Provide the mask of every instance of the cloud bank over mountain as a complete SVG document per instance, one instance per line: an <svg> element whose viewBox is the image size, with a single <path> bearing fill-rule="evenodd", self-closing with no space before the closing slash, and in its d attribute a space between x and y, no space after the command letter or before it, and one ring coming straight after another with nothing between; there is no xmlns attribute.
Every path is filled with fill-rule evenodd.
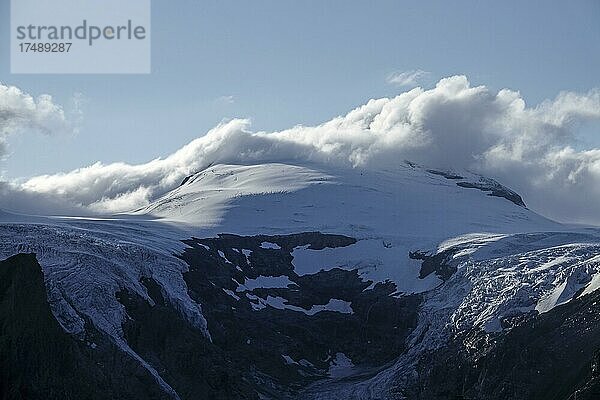
<svg viewBox="0 0 600 400"><path fill-rule="evenodd" d="M585 93L564 92L536 106L529 107L518 92L506 89L496 92L484 86L472 87L465 75L442 79L431 89L415 88L392 98L374 99L342 116L337 117L318 126L298 126L278 132L254 132L248 120L238 119L219 125L167 157L136 165L121 163L106 164L98 163L66 173L34 177L19 185L9 184L11 193L15 191L25 196L46 196L68 205L92 212L111 212L124 211L141 206L177 186L184 177L214 163L243 163L280 162L322 164L345 168L386 168L407 160L437 168L468 169L497 179L521 193L531 208L553 218L579 222L600 223L600 149L577 150L573 147L577 140L578 127L586 120L600 120L600 91L595 89ZM45 126L45 122L55 121L59 111L40 113L39 109L52 111L51 102L37 102L30 114L33 126ZM52 119L41 118L36 113L55 115Z"/></svg>

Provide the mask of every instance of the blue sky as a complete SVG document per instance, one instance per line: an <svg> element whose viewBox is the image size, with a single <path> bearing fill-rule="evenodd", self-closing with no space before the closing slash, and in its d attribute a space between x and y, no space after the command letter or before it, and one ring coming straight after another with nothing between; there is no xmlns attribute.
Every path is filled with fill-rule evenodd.
<svg viewBox="0 0 600 400"><path fill-rule="evenodd" d="M11 156L1 165L5 177L12 178L69 170L98 161L122 161L136 163L167 155L223 120L234 117L250 117L255 130L277 130L300 124L310 125L328 120L374 98L394 95L404 90L385 81L392 72L421 69L430 72L422 84L431 86L441 77L457 74L466 74L473 85L484 84L493 89L510 88L519 91L530 105L555 96L562 90L585 91L600 86L600 4L597 0L561 1L372 1L189 1L154 0L152 28L152 75L11 75L9 69L8 42L8 0L0 4L0 81L16 86L33 95L48 93L68 109L75 94L81 93L84 99L81 127L77 136L43 136L31 133L12 137L10 141ZM584 126L581 148L600 146L597 125Z"/></svg>

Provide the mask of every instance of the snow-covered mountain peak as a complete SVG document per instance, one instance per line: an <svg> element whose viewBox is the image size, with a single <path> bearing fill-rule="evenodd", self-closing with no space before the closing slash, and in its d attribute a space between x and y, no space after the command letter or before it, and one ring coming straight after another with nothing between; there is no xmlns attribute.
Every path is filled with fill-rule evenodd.
<svg viewBox="0 0 600 400"><path fill-rule="evenodd" d="M528 210L518 194L491 179L467 172L437 171L406 162L393 169L382 170L333 168L319 165L309 167L278 163L250 165L214 165L185 179L181 185L145 207L134 211L134 215L146 215L172 221L183 222L204 229L241 233L272 232L295 232L314 229L339 233L350 233L363 237L385 234L396 235L401 231L410 232L410 236L442 237L475 232L520 232L558 228L557 224Z"/></svg>
<svg viewBox="0 0 600 400"><path fill-rule="evenodd" d="M319 171L304 167L275 163L254 165L233 165L221 164L210 167L186 178L179 187L171 191L147 206L133 212L134 215L148 215L157 216L167 220L187 223L200 227L209 227L218 225L229 208L233 207L238 199L260 196L272 196L299 191L312 185L321 184L329 181L331 177Z"/></svg>

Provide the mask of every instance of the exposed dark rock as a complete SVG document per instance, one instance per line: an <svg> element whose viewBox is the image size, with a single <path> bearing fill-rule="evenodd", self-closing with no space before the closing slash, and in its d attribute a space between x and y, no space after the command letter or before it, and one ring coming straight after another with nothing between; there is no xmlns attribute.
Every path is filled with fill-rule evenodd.
<svg viewBox="0 0 600 400"><path fill-rule="evenodd" d="M456 271L456 265L449 263L453 252L449 251L446 251L431 255L427 253L419 251L411 251L409 254L409 258L417 260L422 260L419 276L422 279L428 276L432 273L434 273L444 281L450 278Z"/></svg>
<svg viewBox="0 0 600 400"><path fill-rule="evenodd" d="M504 198L519 206L526 208L526 206L523 200L519 194L502 185L493 179L490 178L480 177L478 182L467 182L469 181L456 182L456 185L465 188L472 188L487 192L489 196L500 197ZM436 175L441 176L449 180L460 180L465 179L463 176L449 172L431 169L428 169L427 172Z"/></svg>
<svg viewBox="0 0 600 400"><path fill-rule="evenodd" d="M311 274L302 276L292 277L293 281L298 285L298 289L286 290L281 290L276 293L286 299L292 304L308 309L313 305L318 304L327 304L330 299L335 298L351 302L359 297L364 290L371 285L371 281L363 281L359 276L357 270L349 271L338 268L334 268L328 271L323 270L315 274Z"/></svg>
<svg viewBox="0 0 600 400"><path fill-rule="evenodd" d="M504 198L519 206L526 208L526 206L523 200L519 194L511 190L500 184L496 181L492 179L486 178L481 177L479 182L474 183L472 182L457 182L456 185L466 188L472 188L487 192L489 196L500 197Z"/></svg>
<svg viewBox="0 0 600 400"><path fill-rule="evenodd" d="M441 171L429 169L426 171L432 174L437 175L438 175L450 180L456 180L463 179L465 178L461 176L450 172L447 172Z"/></svg>
<svg viewBox="0 0 600 400"><path fill-rule="evenodd" d="M253 371L254 377L249 379L258 393L266 387L272 388L268 395L278 398L289 396L294 397L299 390L314 381L325 378L333 356L340 352L346 354L355 365L367 367L380 366L391 361L405 350L405 339L416 324L417 311L422 297L417 295L395 297L396 287L393 282L379 283L368 289L372 282L363 280L356 270L330 269L299 277L294 270L292 250L301 245L315 250L352 245L357 241L353 238L312 232L292 235L254 236L220 235L216 238L204 238L185 241L190 247L180 257L189 264L189 271L184 276L191 297L202 305L214 345L229 356L241 371ZM332 298L350 302L353 313L322 311L312 315L292 309L278 309L261 304L270 296L280 298L289 306L308 311L314 306L327 304ZM242 292L235 292L239 284L259 276L286 276L293 283L286 288L259 288ZM263 242L276 243L281 249L260 247ZM285 361L284 354L297 362L290 364ZM224 289L232 291L238 299L226 293ZM316 265L314 270L329 267Z"/></svg>
<svg viewBox="0 0 600 400"><path fill-rule="evenodd" d="M527 319L504 334L490 334L472 332L469 337L458 338L445 348L423 357L419 365L419 385L403 393L412 399L441 399L458 398L496 400L505 399L551 400L600 399L600 380L595 372L600 348L600 292L596 292L555 308L548 312Z"/></svg>
<svg viewBox="0 0 600 400"><path fill-rule="evenodd" d="M147 278L142 281L155 303L154 307L138 295L124 291L117 293L117 297L124 306L130 319L123 326L125 337L130 347L152 365L183 399L258 399L258 394L247 381L251 371L242 368L205 337L203 333L192 328L176 311L169 307L160 293L159 285L152 278Z"/></svg>
<svg viewBox="0 0 600 400"><path fill-rule="evenodd" d="M180 183L180 187L181 186L185 185L188 181L190 181L191 177L192 179L194 175L194 174L187 176L182 180L182 182Z"/></svg>
<svg viewBox="0 0 600 400"><path fill-rule="evenodd" d="M41 269L33 254L20 254L0 262L0 398L8 400L97 399L170 399L158 386L153 377L137 362L121 351L90 325L86 326L86 336L80 341L64 332L52 314L48 302Z"/></svg>

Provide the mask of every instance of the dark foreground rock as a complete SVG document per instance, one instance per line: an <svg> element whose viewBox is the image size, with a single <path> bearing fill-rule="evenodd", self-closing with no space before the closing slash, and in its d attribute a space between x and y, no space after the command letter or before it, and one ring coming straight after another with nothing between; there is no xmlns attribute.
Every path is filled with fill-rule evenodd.
<svg viewBox="0 0 600 400"><path fill-rule="evenodd" d="M89 325L85 338L75 338L64 332L52 314L47 299L41 268L32 254L20 254L0 262L0 398L8 400L53 399L150 399L168 399L145 369L109 342Z"/></svg>
<svg viewBox="0 0 600 400"><path fill-rule="evenodd" d="M486 334L482 332L474 332L459 338L443 349L423 356L419 365L419 386L403 392L409 399L467 399L490 400L518 399L537 400L583 400L600 399L600 292L594 292L539 315L534 315L519 322L506 333Z"/></svg>

